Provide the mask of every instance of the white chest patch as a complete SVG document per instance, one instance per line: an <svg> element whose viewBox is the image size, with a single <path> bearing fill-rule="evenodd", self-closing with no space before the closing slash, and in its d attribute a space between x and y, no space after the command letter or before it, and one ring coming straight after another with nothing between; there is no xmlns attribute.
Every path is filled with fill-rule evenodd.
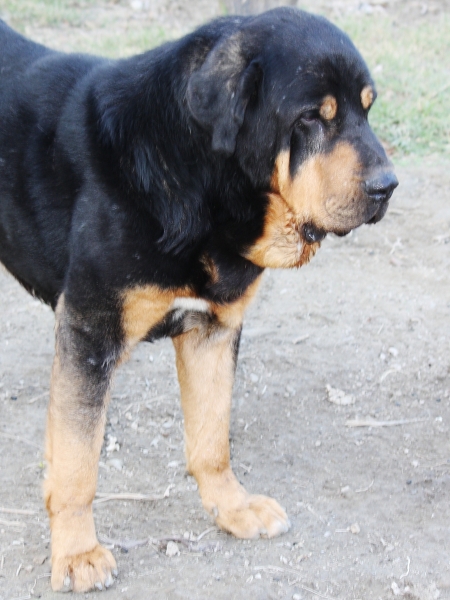
<svg viewBox="0 0 450 600"><path fill-rule="evenodd" d="M205 312L209 312L209 303L205 300L198 298L175 298L171 306L171 310L188 311Z"/></svg>

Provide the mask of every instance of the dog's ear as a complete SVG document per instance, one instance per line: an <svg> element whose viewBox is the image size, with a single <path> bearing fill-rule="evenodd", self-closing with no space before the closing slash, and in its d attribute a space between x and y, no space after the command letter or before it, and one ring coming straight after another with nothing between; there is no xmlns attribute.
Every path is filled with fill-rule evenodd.
<svg viewBox="0 0 450 600"><path fill-rule="evenodd" d="M224 41L210 52L202 67L191 75L187 88L187 100L190 111L196 121L212 134L212 149L230 155L234 153L236 145L236 138L240 128L243 123L246 109L250 99L257 91L258 84L263 74L258 59L250 60L244 56L241 47L240 40L234 36Z"/></svg>

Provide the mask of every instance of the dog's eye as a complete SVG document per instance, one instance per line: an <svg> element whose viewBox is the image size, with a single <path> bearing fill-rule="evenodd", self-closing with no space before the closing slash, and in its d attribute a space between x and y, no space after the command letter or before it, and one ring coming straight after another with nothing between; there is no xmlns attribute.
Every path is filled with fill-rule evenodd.
<svg viewBox="0 0 450 600"><path fill-rule="evenodd" d="M316 110L310 110L305 112L301 115L299 120L299 124L304 125L310 125L320 120L320 116L318 111Z"/></svg>

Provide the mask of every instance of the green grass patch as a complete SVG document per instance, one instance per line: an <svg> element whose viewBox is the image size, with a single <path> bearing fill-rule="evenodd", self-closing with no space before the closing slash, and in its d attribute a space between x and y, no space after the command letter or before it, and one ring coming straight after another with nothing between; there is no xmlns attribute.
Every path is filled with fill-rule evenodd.
<svg viewBox="0 0 450 600"><path fill-rule="evenodd" d="M119 35L113 31L110 32L106 30L102 35L98 35L93 38L89 44L84 44L80 47L80 51L106 56L113 58L119 58L129 56L143 52L156 46L170 39L166 32L162 27L156 26L140 28L129 30L123 35Z"/></svg>
<svg viewBox="0 0 450 600"><path fill-rule="evenodd" d="M56 27L62 24L67 24L74 27L78 27L83 25L84 17L84 9L95 6L97 4L96 0L79 0L75 1L61 0L0 0L0 13L6 15L11 25L21 32L27 24L31 24L35 27Z"/></svg>
<svg viewBox="0 0 450 600"><path fill-rule="evenodd" d="M371 69L377 85L378 98L370 114L371 123L379 136L400 155L423 155L431 153L443 153L450 156L450 120L449 116L450 96L450 14L441 14L439 19L417 21L403 25L385 17L361 17L344 20L338 23L350 36L363 55Z"/></svg>

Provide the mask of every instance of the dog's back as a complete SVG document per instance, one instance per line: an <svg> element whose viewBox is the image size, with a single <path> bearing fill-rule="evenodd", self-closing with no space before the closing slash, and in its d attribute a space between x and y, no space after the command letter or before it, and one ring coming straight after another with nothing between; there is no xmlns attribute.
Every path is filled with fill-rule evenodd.
<svg viewBox="0 0 450 600"><path fill-rule="evenodd" d="M68 261L68 244L71 216L78 186L71 164L70 148L64 148L61 142L62 113L66 111L76 118L67 102L76 91L77 85L101 59L84 55L68 55L50 50L25 38L0 21L0 260L29 291L53 305L61 289Z"/></svg>

